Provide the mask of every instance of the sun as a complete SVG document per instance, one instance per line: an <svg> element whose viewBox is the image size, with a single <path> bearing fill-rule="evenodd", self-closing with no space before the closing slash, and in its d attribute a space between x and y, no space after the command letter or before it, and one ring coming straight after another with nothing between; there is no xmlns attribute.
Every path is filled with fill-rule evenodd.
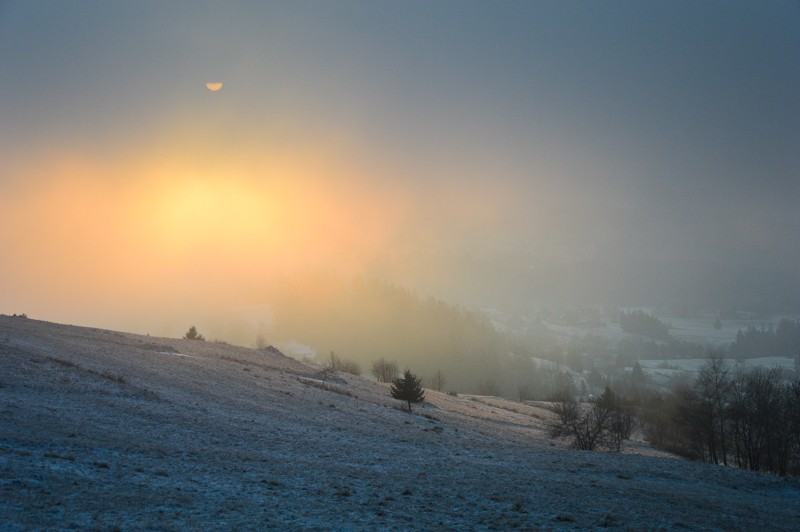
<svg viewBox="0 0 800 532"><path fill-rule="evenodd" d="M219 91L222 88L223 84L222 82L208 82L207 81L206 86L210 91L215 92Z"/></svg>

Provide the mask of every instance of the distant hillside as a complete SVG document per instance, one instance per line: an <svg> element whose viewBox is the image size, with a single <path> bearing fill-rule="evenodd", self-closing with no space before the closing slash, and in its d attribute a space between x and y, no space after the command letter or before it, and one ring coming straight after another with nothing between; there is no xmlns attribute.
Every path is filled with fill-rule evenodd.
<svg viewBox="0 0 800 532"><path fill-rule="evenodd" d="M314 347L322 360L332 351L343 357L358 361L363 368L368 368L372 361L382 358L397 361L401 368L410 367L427 377L440 370L446 376L450 389L476 392L480 382L493 379L498 383L501 379L501 357L505 354L506 343L483 314L452 306L432 298L424 299L404 288L373 280L344 281L336 278L320 276L311 278L307 277L286 284L272 299L275 323L272 335L278 340L295 340Z"/></svg>
<svg viewBox="0 0 800 532"><path fill-rule="evenodd" d="M3 529L347 529L366 530L617 528L632 529L797 529L800 522L800 485L795 481L676 459L635 442L623 454L576 452L544 437L543 424L549 413L541 408L484 397L456 397L430 390L411 415L390 397L387 386L345 374L323 384L319 366L298 362L277 353L210 342L150 337L0 315L0 522Z"/></svg>

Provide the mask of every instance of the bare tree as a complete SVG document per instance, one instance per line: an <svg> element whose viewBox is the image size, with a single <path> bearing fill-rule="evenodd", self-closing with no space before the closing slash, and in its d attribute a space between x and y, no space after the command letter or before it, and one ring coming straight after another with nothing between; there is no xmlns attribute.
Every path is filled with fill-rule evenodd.
<svg viewBox="0 0 800 532"><path fill-rule="evenodd" d="M334 351L330 351L330 355L329 360L327 367L334 371L338 371L339 370L340 362L340 358L336 355Z"/></svg>
<svg viewBox="0 0 800 532"><path fill-rule="evenodd" d="M606 386L605 390L597 400L595 406L598 409L602 409L607 411L606 415L601 417L608 417L607 429L607 444L618 452L621 451L623 441L630 439L632 433L635 425L635 417L631 408L623 403L622 399L612 391L610 387Z"/></svg>
<svg viewBox="0 0 800 532"><path fill-rule="evenodd" d="M386 383L391 382L399 375L399 370L396 361L388 361L382 358L372 363L372 373L379 382L384 382Z"/></svg>
<svg viewBox="0 0 800 532"><path fill-rule="evenodd" d="M266 349L269 345L266 339L260 334L258 334L256 340L256 348L260 350Z"/></svg>
<svg viewBox="0 0 800 532"><path fill-rule="evenodd" d="M609 426L611 414L610 410L594 403L587 404L583 403L577 403L572 396L561 393L555 396L550 406L556 416L549 424L547 428L548 435L552 438L571 438L573 447L582 450L593 450L599 446L607 444Z"/></svg>
<svg viewBox="0 0 800 532"><path fill-rule="evenodd" d="M738 367L734 370L716 366L712 361L704 366L695 384L678 387L669 396L653 398L642 406L642 421L648 441L661 448L698 460L726 463L725 456L738 467L758 471L766 471L783 476L800 474L800 380L787 381L781 369L757 367L746 370Z"/></svg>
<svg viewBox="0 0 800 532"><path fill-rule="evenodd" d="M717 463L721 460L723 464L727 465L728 444L726 436L726 415L732 383L728 364L719 351L710 350L706 361L700 369L696 384L697 392L701 401L707 423L706 432L708 452L710 461Z"/></svg>
<svg viewBox="0 0 800 532"><path fill-rule="evenodd" d="M659 393L651 393L644 396L638 415L645 438L651 445L663 449L673 449L675 445L676 432L675 415L676 402L674 393L665 396Z"/></svg>
<svg viewBox="0 0 800 532"><path fill-rule="evenodd" d="M675 417L674 421L680 432L674 451L684 456L697 460L707 461L709 454L707 447L709 442L709 428L714 425L710 420L709 406L708 402L704 402L693 386L682 384L677 387L674 392L676 398Z"/></svg>
<svg viewBox="0 0 800 532"><path fill-rule="evenodd" d="M435 374L430 378L431 389L438 391L442 391L444 387L445 383L445 379L443 373L438 369Z"/></svg>
<svg viewBox="0 0 800 532"><path fill-rule="evenodd" d="M335 372L339 371L352 374L357 376L361 376L361 367L357 362L350 360L340 358L334 351L331 351L328 366L329 369Z"/></svg>
<svg viewBox="0 0 800 532"><path fill-rule="evenodd" d="M792 469L791 473L800 476L800 377L798 377L787 386L786 405L787 419L790 430L790 451L791 455L790 466Z"/></svg>
<svg viewBox="0 0 800 532"><path fill-rule="evenodd" d="M360 365L356 361L344 359L339 361L338 370L347 373L358 376L362 373Z"/></svg>
<svg viewBox="0 0 800 532"><path fill-rule="evenodd" d="M779 369L767 370L756 368L749 371L738 373L734 381L733 401L731 415L736 432L735 439L737 461L750 470L766 470L778 473L782 471L781 463L782 459L781 450L782 441L785 435L782 428L787 424L782 407L784 391L787 387L781 385Z"/></svg>

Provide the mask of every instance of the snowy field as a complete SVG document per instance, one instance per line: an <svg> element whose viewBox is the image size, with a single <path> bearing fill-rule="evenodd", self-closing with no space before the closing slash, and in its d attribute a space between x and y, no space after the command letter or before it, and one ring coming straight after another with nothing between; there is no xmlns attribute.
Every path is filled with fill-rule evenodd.
<svg viewBox="0 0 800 532"><path fill-rule="evenodd" d="M694 359L639 360L639 363L644 373L649 376L660 376L669 378L681 373L688 374L690 379L694 379L701 368L707 359L703 358L698 358ZM777 368L785 370L793 371L795 366L795 362L793 358L787 357L761 357L757 358L746 359L740 362L733 359L728 359L728 364L731 369L739 367L745 368L760 367L768 369Z"/></svg>
<svg viewBox="0 0 800 532"><path fill-rule="evenodd" d="M714 319L694 319L664 318L662 321L670 327L669 332L672 337L678 340L695 343L701 346L709 345L712 346L726 346L735 341L739 328L746 328L753 322L723 322L721 329L714 329ZM762 322L758 322L760 326Z"/></svg>
<svg viewBox="0 0 800 532"><path fill-rule="evenodd" d="M321 384L318 366L273 354L221 344L141 336L0 316L0 528L4 530L53 529L238 529L473 530L617 528L621 529L800 530L800 482L761 474L685 461L654 451L641 442L630 444L623 454L573 451L543 435L547 409L488 397L456 397L428 390L426 401L407 414L389 396L387 386L349 375Z"/></svg>
<svg viewBox="0 0 800 532"><path fill-rule="evenodd" d="M736 340L737 332L752 327L760 329L766 329L777 326L781 318L776 318L772 320L722 320L720 329L714 329L714 318L692 319L657 316L669 329L670 335L677 340L697 344L699 353L703 351L706 346L720 347L727 346ZM582 337L588 334L612 341L620 341L625 335L617 323L608 323L604 326L586 327L570 326L548 322L544 324L547 329L562 339Z"/></svg>
<svg viewBox="0 0 800 532"><path fill-rule="evenodd" d="M588 334L608 340L617 341L623 338L624 334L618 324L608 324L604 326L590 327L580 327L557 324L548 322L544 324L547 329L563 339L581 337L585 336Z"/></svg>

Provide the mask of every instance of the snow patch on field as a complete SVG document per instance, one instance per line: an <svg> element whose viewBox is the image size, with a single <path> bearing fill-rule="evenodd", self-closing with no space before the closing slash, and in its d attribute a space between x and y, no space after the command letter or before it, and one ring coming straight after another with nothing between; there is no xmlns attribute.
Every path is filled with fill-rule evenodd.
<svg viewBox="0 0 800 532"><path fill-rule="evenodd" d="M640 360L639 362L643 370L647 373L654 373L673 374L677 372L696 374L706 362L707 358L696 358L692 359L660 359ZM728 363L731 368L735 368L739 365L749 368L756 367L761 367L769 369L774 368L778 368L788 370L794 370L794 359L789 357L759 357L738 361L734 359L727 359Z"/></svg>
<svg viewBox="0 0 800 532"><path fill-rule="evenodd" d="M202 358L197 356L184 354L176 352L170 351L157 351L158 354L166 355L183 357L190 358Z"/></svg>

